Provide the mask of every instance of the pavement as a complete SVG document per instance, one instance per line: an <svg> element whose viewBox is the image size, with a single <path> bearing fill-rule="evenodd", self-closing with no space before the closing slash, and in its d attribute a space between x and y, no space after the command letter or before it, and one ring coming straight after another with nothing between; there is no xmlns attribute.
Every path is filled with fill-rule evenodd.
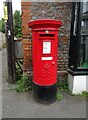
<svg viewBox="0 0 88 120"><path fill-rule="evenodd" d="M0 33L0 51L2 48L2 44L3 46L6 42L5 38L5 34L1 32Z"/></svg>
<svg viewBox="0 0 88 120"><path fill-rule="evenodd" d="M2 115L2 51L0 51L0 119Z"/></svg>
<svg viewBox="0 0 88 120"><path fill-rule="evenodd" d="M0 31L0 51L2 48L2 33Z"/></svg>
<svg viewBox="0 0 88 120"><path fill-rule="evenodd" d="M2 56L2 69L0 68L0 73L2 71L2 77L0 75L0 78L2 78L2 116L4 118L86 118L86 99L84 97L78 96L72 96L66 93L62 93L63 97L64 98L60 101L56 101L55 103L47 105L39 103L33 99L33 97L32 92L28 92L22 93L16 92L15 90L11 90L9 86L10 86L7 81L7 75L8 77L7 70L7 58L6 49L3 49L1 54L1 51L0 54L0 59ZM0 66L1 67L1 64Z"/></svg>

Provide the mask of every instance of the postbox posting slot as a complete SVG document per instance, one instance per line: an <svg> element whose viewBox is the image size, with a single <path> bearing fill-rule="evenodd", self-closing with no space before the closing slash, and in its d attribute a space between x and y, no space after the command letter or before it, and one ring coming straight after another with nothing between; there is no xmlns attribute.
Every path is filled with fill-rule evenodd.
<svg viewBox="0 0 88 120"><path fill-rule="evenodd" d="M39 34L39 40L45 40L43 39L50 40L54 40L55 38L55 34L47 34L41 33L43 34Z"/></svg>
<svg viewBox="0 0 88 120"><path fill-rule="evenodd" d="M39 34L39 37L54 37L56 35L52 34Z"/></svg>

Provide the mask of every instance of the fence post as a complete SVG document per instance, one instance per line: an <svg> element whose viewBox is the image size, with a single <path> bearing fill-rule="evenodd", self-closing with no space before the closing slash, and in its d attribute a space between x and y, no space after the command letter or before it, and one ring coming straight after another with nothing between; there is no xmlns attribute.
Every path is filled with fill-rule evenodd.
<svg viewBox="0 0 88 120"><path fill-rule="evenodd" d="M7 18L6 16L7 20L5 20L5 32L6 36L7 50L7 56L8 70L8 82L10 83L14 83L16 80L16 75L15 60L15 54L14 39L13 25L13 21L12 6L12 1L10 0L11 1L7 0L6 0L4 10L4 15L5 13L6 8L7 10ZM5 14L4 17L5 19Z"/></svg>

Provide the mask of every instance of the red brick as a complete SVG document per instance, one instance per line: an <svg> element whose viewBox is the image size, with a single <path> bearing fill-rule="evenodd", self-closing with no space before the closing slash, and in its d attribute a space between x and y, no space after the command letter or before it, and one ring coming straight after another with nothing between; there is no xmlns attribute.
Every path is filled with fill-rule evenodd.
<svg viewBox="0 0 88 120"><path fill-rule="evenodd" d="M30 6L31 4L31 2L21 2L21 5L24 6Z"/></svg>

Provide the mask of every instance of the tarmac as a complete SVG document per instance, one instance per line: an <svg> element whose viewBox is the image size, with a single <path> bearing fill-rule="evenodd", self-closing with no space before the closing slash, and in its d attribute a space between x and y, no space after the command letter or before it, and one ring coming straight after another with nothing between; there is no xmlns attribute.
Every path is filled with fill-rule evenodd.
<svg viewBox="0 0 88 120"><path fill-rule="evenodd" d="M34 100L33 97L32 92L30 92L20 93L10 89L10 86L7 81L8 74L7 69L7 56L6 49L3 49L2 52L2 54L0 50L0 58L2 58L2 63L2 67L1 69L0 67L0 72L2 72L2 75L0 75L1 79L0 80L2 79L2 118L86 118L87 111L86 108L86 99L84 97L80 96L72 96L66 93L62 93L63 97L64 98L60 101L56 101L55 103L51 104L46 104L48 105L42 104ZM0 82L1 84L1 80ZM0 66L1 67L1 64Z"/></svg>

